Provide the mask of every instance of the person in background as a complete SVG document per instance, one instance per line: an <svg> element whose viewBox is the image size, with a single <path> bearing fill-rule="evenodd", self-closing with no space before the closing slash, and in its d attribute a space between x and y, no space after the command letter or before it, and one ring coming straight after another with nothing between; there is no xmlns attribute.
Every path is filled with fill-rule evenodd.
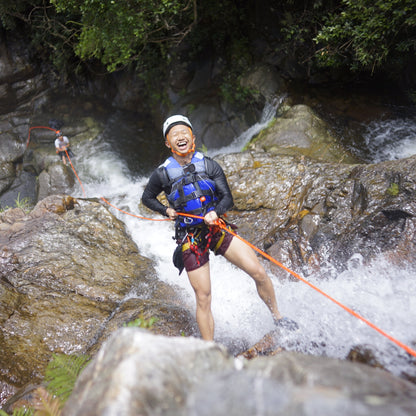
<svg viewBox="0 0 416 416"><path fill-rule="evenodd" d="M66 162L66 153L67 151L69 157L73 158L73 154L72 151L71 153L69 140L66 135L65 137L61 131L57 131L56 134L55 144L56 152L59 156L64 164L64 165L68 164Z"/></svg>
<svg viewBox="0 0 416 416"><path fill-rule="evenodd" d="M206 340L214 340L214 321L211 309L211 286L209 260L209 252L213 251L217 255L221 255L253 278L259 295L269 309L276 325L291 330L297 329L297 322L283 317L279 311L272 282L253 250L242 241L218 226L220 216L233 207L233 198L223 170L217 162L195 150L195 138L192 125L188 118L182 115L175 115L168 118L163 125L163 136L167 147L172 151L172 155L151 174L142 196L142 201L145 206L175 221L175 238L178 244L173 257L174 263L181 273L184 267L196 298L196 318L202 338ZM157 198L162 191L166 194L169 206L165 206ZM203 219L178 215L178 212L203 217Z"/></svg>

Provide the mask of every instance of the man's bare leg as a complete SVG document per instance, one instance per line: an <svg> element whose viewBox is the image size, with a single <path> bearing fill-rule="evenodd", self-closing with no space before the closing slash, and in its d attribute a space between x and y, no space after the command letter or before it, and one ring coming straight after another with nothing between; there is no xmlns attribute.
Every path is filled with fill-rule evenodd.
<svg viewBox="0 0 416 416"><path fill-rule="evenodd" d="M278 309L275 293L271 280L264 269L264 268L260 263L255 253L252 249L239 239L235 237L232 241L224 256L226 258L232 263L250 275L255 282L258 294L270 310L275 321L278 321L283 318Z"/></svg>
<svg viewBox="0 0 416 416"><path fill-rule="evenodd" d="M214 322L211 309L211 288L210 275L209 262L197 269L187 273L190 282L194 290L196 298L196 318L200 331L201 335L204 340L213 340L214 334Z"/></svg>

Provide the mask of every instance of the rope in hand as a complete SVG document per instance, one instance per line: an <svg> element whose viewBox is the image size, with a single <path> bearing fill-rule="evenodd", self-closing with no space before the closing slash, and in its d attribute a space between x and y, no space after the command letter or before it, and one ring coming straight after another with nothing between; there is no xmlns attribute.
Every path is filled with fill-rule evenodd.
<svg viewBox="0 0 416 416"><path fill-rule="evenodd" d="M289 273L296 278L301 281L339 306L352 315L360 320L403 349L409 354L416 357L416 351L393 337L362 316L350 308L335 299L302 277L298 274L281 263L243 238L233 231L228 228L223 220L219 219L216 224L222 229L240 240L249 246L265 258ZM177 213L181 216L202 219L204 217L182 213Z"/></svg>
<svg viewBox="0 0 416 416"><path fill-rule="evenodd" d="M292 270L282 264L272 257L249 242L227 227L224 221L218 218L216 225L230 234L239 239L268 260L289 273L296 278L306 284L349 313L369 326L404 350L409 354L416 357L416 351L393 337L371 322L350 308L335 299L308 281ZM141 219L155 221L171 221L169 218L159 219L145 217L133 214L123 210L113 205L103 197L100 198L110 206L125 214ZM83 192L85 197L85 191L66 150L65 151L67 156L73 170L81 186ZM195 215L183 213L178 213L179 216L188 217L198 219L204 219L203 217ZM27 145L29 144L30 132L32 129L39 128L44 128L52 130L56 132L56 130L48 127L37 126L29 128L29 136L27 141Z"/></svg>

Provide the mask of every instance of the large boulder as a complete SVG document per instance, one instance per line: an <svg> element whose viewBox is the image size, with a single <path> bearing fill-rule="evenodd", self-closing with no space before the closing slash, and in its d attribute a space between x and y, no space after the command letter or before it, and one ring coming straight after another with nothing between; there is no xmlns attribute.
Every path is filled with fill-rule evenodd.
<svg viewBox="0 0 416 416"><path fill-rule="evenodd" d="M329 266L338 272L346 268L348 260L355 254L360 254L368 263L381 253L387 254L394 260L415 263L416 195L416 156L405 159L368 165L358 164L321 163L302 156L273 156L268 153L245 152L240 154L225 155L217 158L224 168L233 193L236 211L228 217L239 226L241 234L287 266L305 274L318 271L324 266Z"/></svg>
<svg viewBox="0 0 416 416"><path fill-rule="evenodd" d="M63 411L64 416L93 415L157 415L168 414L173 416L210 415L294 415L299 416L317 414L323 416L366 415L389 416L393 414L412 415L416 412L416 386L379 369L375 369L361 364L321 357L285 352L273 357L263 357L248 361L230 356L221 345L191 338L155 336L142 330L126 328L116 332L103 346L78 379L76 386Z"/></svg>
<svg viewBox="0 0 416 416"><path fill-rule="evenodd" d="M295 105L271 122L267 128L260 132L258 136L252 141L251 148L255 150L262 150L275 155L303 155L316 160L327 162L357 163L359 160L344 148L336 137L334 132L330 130L328 124L314 113L312 109L305 105Z"/></svg>
<svg viewBox="0 0 416 416"><path fill-rule="evenodd" d="M42 200L29 214L18 208L8 210L0 214L0 360L2 391L13 392L26 383L39 381L43 378L45 367L53 353L84 353L93 354L112 331L137 318L158 318L153 331L169 335L195 334L195 320L182 306L174 291L156 278L151 261L141 256L136 246L127 234L123 224L98 202L78 199L63 195L55 195Z"/></svg>

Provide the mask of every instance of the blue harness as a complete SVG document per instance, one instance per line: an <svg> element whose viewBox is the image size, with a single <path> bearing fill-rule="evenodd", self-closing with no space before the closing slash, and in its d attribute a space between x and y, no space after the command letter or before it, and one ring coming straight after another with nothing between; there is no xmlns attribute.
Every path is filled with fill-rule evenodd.
<svg viewBox="0 0 416 416"><path fill-rule="evenodd" d="M206 173L204 155L199 152L195 152L190 163L185 166L181 166L173 157L169 157L163 165L169 178L169 183L171 187L171 191L167 198L176 211L201 216L214 209L218 199L215 194L215 182L210 179ZM179 223L181 227L193 227L203 222L203 220L179 216Z"/></svg>

